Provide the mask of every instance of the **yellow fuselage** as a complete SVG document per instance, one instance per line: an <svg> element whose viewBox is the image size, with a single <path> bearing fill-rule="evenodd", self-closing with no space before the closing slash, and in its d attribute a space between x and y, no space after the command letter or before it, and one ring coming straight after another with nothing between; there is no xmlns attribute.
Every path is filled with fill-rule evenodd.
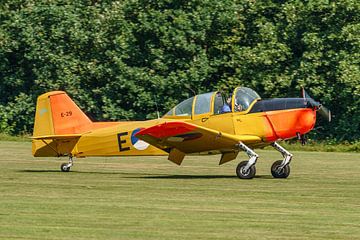
<svg viewBox="0 0 360 240"><path fill-rule="evenodd" d="M133 136L136 130L146 128L166 122L177 121L184 121L208 128L216 130L220 132L227 133L234 135L255 135L263 138L267 135L269 130L267 121L263 113L257 113L248 115L239 113L225 113L227 114L202 116L201 118L191 119L184 119L178 118L174 119L166 118L145 121L125 122L112 123L109 127L96 129L83 133L80 137L60 140L33 140L33 156L58 156L71 154L76 157L95 156L125 156L168 155L164 151L142 141ZM197 152L202 152L201 149L193 149ZM210 151L205 145L203 150Z"/></svg>

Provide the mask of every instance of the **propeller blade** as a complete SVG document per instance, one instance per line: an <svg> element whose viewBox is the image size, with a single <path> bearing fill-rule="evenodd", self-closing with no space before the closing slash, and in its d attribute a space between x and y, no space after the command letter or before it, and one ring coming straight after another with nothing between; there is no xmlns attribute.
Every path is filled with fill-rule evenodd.
<svg viewBox="0 0 360 240"><path fill-rule="evenodd" d="M331 117L331 111L318 102L313 99L305 90L302 86L302 97L305 99L303 100L309 104L309 106L310 106L315 108L320 115L324 118L328 120L328 122L331 122L332 118Z"/></svg>
<svg viewBox="0 0 360 240"><path fill-rule="evenodd" d="M331 111L325 107L324 106L320 106L319 110L318 111L319 114L324 118L328 120L328 122L331 122L332 118L331 117Z"/></svg>
<svg viewBox="0 0 360 240"><path fill-rule="evenodd" d="M313 99L311 97L306 91L304 87L302 87L302 97L305 99L303 100L309 99Z"/></svg>
<svg viewBox="0 0 360 240"><path fill-rule="evenodd" d="M302 96L304 100L304 103L308 104L309 106L314 107L318 109L320 105L320 103L315 101L306 91L303 86L302 88Z"/></svg>

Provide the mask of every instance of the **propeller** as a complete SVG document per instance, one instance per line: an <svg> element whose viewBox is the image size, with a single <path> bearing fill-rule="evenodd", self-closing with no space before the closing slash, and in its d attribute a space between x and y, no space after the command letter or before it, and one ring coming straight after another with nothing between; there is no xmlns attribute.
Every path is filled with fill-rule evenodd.
<svg viewBox="0 0 360 240"><path fill-rule="evenodd" d="M302 96L304 100L304 102L308 104L308 106L315 108L316 111L324 118L329 122L331 122L331 111L320 103L320 102L315 101L305 90L306 89L302 88Z"/></svg>
<svg viewBox="0 0 360 240"><path fill-rule="evenodd" d="M318 111L319 114L323 117L329 122L331 122L332 119L331 112L330 110L322 105Z"/></svg>

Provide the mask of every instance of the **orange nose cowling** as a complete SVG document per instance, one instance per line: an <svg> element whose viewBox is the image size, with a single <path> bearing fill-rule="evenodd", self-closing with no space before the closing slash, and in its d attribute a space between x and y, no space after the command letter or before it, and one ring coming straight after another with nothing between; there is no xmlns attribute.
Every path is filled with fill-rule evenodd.
<svg viewBox="0 0 360 240"><path fill-rule="evenodd" d="M282 110L276 111L266 112L267 118L272 126L273 129L272 134L266 137L269 141L273 141L277 139L287 139L295 137L297 133L304 134L312 130L315 124L316 120L316 111L309 108L302 108L298 109L292 109Z"/></svg>

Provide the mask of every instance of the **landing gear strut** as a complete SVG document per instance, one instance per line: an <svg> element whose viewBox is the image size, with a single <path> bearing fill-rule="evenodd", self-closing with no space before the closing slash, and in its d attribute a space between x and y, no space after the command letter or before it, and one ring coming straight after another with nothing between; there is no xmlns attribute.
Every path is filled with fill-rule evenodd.
<svg viewBox="0 0 360 240"><path fill-rule="evenodd" d="M271 144L275 149L281 153L284 158L283 160L279 160L274 162L271 168L271 172L273 177L276 178L286 178L289 176L290 172L290 168L289 164L293 156L293 155L281 146L276 142L275 142Z"/></svg>
<svg viewBox="0 0 360 240"><path fill-rule="evenodd" d="M239 178L244 179L251 179L255 176L256 172L256 170L255 165L258 158L258 154L257 154L251 149L247 146L241 142L240 141L238 145L237 145L241 150L245 151L248 156L249 156L249 160L248 161L244 161L239 163L236 169L236 173Z"/></svg>
<svg viewBox="0 0 360 240"><path fill-rule="evenodd" d="M71 167L73 166L73 156L71 155L70 154L68 163L64 163L60 165L62 166L60 168L62 172L69 172Z"/></svg>

